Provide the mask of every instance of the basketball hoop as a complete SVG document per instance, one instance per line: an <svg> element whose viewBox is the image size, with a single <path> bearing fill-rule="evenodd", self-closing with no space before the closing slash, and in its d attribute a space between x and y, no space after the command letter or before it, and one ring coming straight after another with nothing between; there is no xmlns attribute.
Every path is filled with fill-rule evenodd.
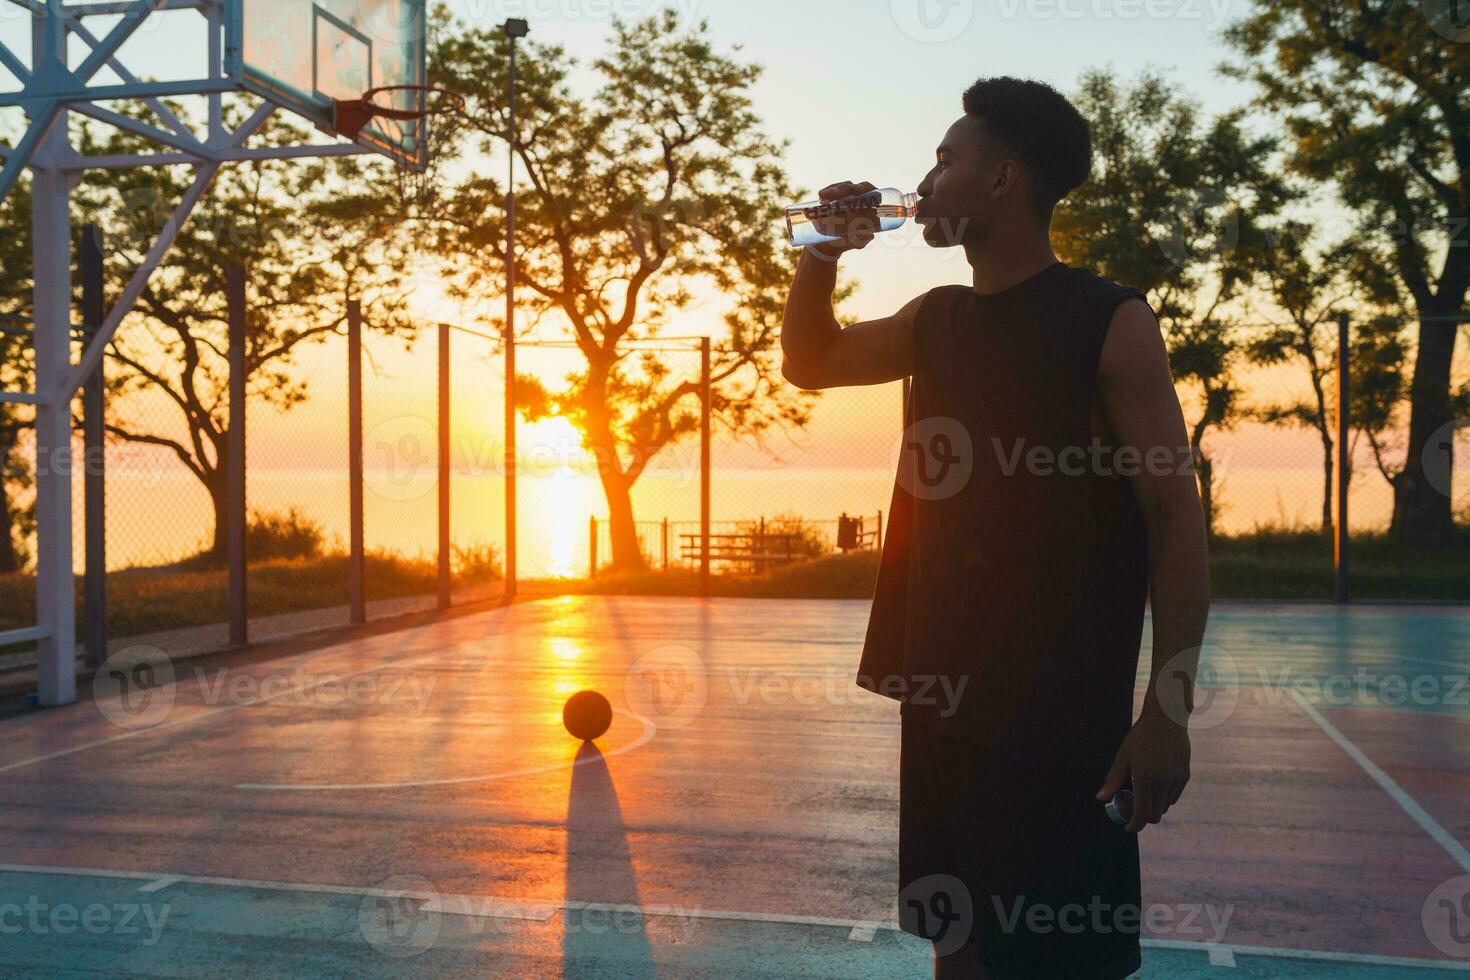
<svg viewBox="0 0 1470 980"><path fill-rule="evenodd" d="M367 92L359 99L335 101L334 127L339 134L350 139L357 139L375 117L401 122L417 123L418 166L398 166L393 172L399 196L404 203L431 209L435 203L435 180L431 172L437 161L442 142L453 135L454 126L450 119L466 112L466 100L463 95L446 89L426 85L404 84L378 87ZM386 93L414 93L417 107L409 108L382 104L377 100Z"/></svg>
<svg viewBox="0 0 1470 980"><path fill-rule="evenodd" d="M335 100L334 127L338 133L349 139L356 139L373 118L384 118L399 121L415 121L431 117L463 114L467 102L463 95L446 89L431 86L407 84L384 86L369 90L358 100ZM420 96L420 108L407 109L379 104L376 100L379 96L395 92L413 92ZM440 101L430 105L430 97L437 97Z"/></svg>

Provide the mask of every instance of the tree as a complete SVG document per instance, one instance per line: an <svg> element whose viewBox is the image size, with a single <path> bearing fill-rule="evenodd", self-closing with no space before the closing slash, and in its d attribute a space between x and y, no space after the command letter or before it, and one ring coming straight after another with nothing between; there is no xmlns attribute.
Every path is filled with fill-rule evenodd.
<svg viewBox="0 0 1470 980"><path fill-rule="evenodd" d="M1082 77L1075 104L1091 122L1097 161L1090 181L1066 199L1056 214L1054 240L1061 258L1145 291L1164 329L1176 382L1186 389L1191 449L1197 465L1207 522L1212 529L1217 511L1214 464L1204 443L1212 430L1231 428L1242 416L1242 400L1236 374L1243 358L1243 343L1233 307L1258 273L1271 240L1270 222L1294 194L1270 166L1275 141L1246 134L1240 112L1205 121L1196 103L1175 93L1178 88L1156 73L1145 73L1126 85L1104 71L1090 71Z"/></svg>
<svg viewBox="0 0 1470 980"><path fill-rule="evenodd" d="M1458 329L1453 317L1463 313L1470 288L1470 235L1465 224L1470 212L1470 46L1454 16L1455 4L1383 0L1279 0L1260 5L1227 36L1246 61L1228 68L1230 74L1256 83L1258 106L1283 119L1293 143L1288 165L1300 174L1334 186L1341 201L1359 215L1363 243L1384 267L1393 269L1419 316L1405 463L1394 478L1395 502L1391 533L1405 544L1420 546L1449 542L1455 534L1450 499L1426 477L1423 460L1430 439L1453 420L1452 369Z"/></svg>
<svg viewBox="0 0 1470 980"><path fill-rule="evenodd" d="M1329 387L1336 377L1337 321L1364 292L1354 275L1357 270L1355 249L1351 241L1319 249L1312 244L1321 234L1315 226L1302 221L1287 221L1268 244L1267 260L1261 264L1262 276L1273 309L1262 314L1273 318L1250 337L1246 348L1249 359L1260 366L1295 362L1306 371L1310 398L1257 406L1252 414L1265 423L1301 426L1315 432L1322 448L1323 488L1319 526L1325 533L1333 527L1333 490L1335 466L1335 407L1329 403Z"/></svg>
<svg viewBox="0 0 1470 980"><path fill-rule="evenodd" d="M1407 392L1407 372L1408 350L1404 340L1402 323L1398 317L1384 315L1375 317L1355 328L1351 345L1352 381L1349 406L1353 431L1368 441L1377 471L1392 487L1398 474L1388 460L1399 448L1392 445L1396 433L1402 432L1399 417Z"/></svg>
<svg viewBox="0 0 1470 980"><path fill-rule="evenodd" d="M722 293L729 336L713 358L711 408L717 424L738 436L755 438L772 426L804 425L812 398L785 385L773 353L795 256L780 240L771 217L794 196L779 166L780 146L764 134L749 95L761 69L715 51L705 23L686 27L672 10L636 24L614 21L610 50L591 65L601 82L590 98L574 94L568 81L574 63L559 46L524 44L520 76L523 112L510 141L529 186L518 192L518 278L526 287L526 312L567 332L586 365L555 391L525 375L513 380L524 417L562 416L575 424L595 459L608 507L615 568L639 567L644 563L635 532L631 490L654 457L698 429L698 378L676 376L655 356L631 357L638 342L657 338L675 313L689 305L700 282ZM485 299L498 294L505 277L503 182L475 173L440 197L438 245L464 294ZM464 151L491 154L505 148L508 129L504 98L509 46L502 34L458 26L442 31L432 59L431 78L469 97Z"/></svg>
<svg viewBox="0 0 1470 980"><path fill-rule="evenodd" d="M228 309L225 286L230 266L247 268L246 389L249 401L288 411L308 398L310 381L291 371L304 346L322 343L345 325L345 299L363 298L366 324L388 334L405 330L402 266L395 264L391 195L379 168L320 161L252 161L223 169L140 296L133 315L108 346L108 387L111 411L106 431L119 440L169 449L210 494L215 517L209 557L224 560L228 477ZM140 168L91 176L80 195L91 214L100 216L110 245L109 272L118 283L132 273L186 187L188 175L169 168ZM164 427L127 418L126 395L145 391L160 394L176 409L175 423ZM99 136L89 126L81 136L92 153L136 152L135 137L118 132ZM261 135L268 140L297 135L288 123L277 123ZM366 184L350 191L331 178L345 174Z"/></svg>

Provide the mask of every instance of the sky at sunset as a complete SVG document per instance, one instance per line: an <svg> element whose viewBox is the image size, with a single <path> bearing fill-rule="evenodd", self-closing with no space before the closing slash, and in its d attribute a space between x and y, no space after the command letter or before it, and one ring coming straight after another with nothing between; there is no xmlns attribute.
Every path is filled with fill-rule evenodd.
<svg viewBox="0 0 1470 980"><path fill-rule="evenodd" d="M668 5L707 20L717 41L766 67L753 98L771 134L790 143L784 160L793 183L809 192L834 180L853 179L912 191L931 164L934 145L960 111L960 94L979 75L1012 74L1043 79L1068 92L1088 68L1109 67L1123 76L1159 69L1214 113L1246 103L1250 90L1217 74L1215 67L1232 56L1220 37L1223 28L1249 11L1245 0L865 0L821 3L768 0L674 0ZM868 468L890 472L901 419L898 386L828 392L809 431L771 437L775 455L723 443L716 453L717 467ZM252 469L335 469L345 384L339 344L303 352L301 368L317 385L317 397L289 422L252 421ZM843 311L845 320L887 315L930 286L969 281L969 269L960 250L934 251L906 228L844 262L859 291ZM636 18L663 6L642 0L452 0L451 10L475 26L493 26L514 15L529 18L533 40L563 44L585 64L576 80L590 92L595 79L585 65L603 52L613 12ZM483 340L456 334L455 400L457 465L466 470L498 451L503 370ZM433 417L433 334L412 354L402 354L389 342L370 340L369 423L420 429ZM1274 511L1311 515L1316 506L1313 477L1321 452L1306 434L1246 430L1227 438L1234 465L1244 471L1301 468L1287 501L1262 489L1247 510L1269 519ZM195 72L203 59L185 12L152 21L129 46L132 63L166 78ZM445 301L431 269L418 270L416 310L427 321L474 322L476 312ZM687 312L673 318L669 334L719 334L724 299L705 290ZM555 455L569 436L563 424L527 427L521 440L534 451ZM571 356L540 352L526 355L521 366L554 381L577 365ZM14 5L0 3L0 38L23 51L26 25ZM778 509L779 500L725 501L717 508L728 516L749 516ZM1259 388L1286 392L1297 381L1286 371L1255 377ZM668 467L679 472L698 449L692 442L675 450ZM872 499L885 498L888 482L881 478ZM493 158L480 163L501 172L505 161ZM697 356L675 355L695 370Z"/></svg>

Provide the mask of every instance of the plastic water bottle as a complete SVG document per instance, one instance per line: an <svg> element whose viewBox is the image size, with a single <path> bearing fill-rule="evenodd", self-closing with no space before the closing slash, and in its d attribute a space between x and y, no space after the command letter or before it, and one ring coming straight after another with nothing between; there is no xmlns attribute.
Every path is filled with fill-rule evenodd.
<svg viewBox="0 0 1470 980"><path fill-rule="evenodd" d="M917 193L905 193L895 188L883 188L863 194L831 201L815 200L794 204L786 208L786 218L789 240L794 247L803 247L841 239L850 225L876 217L878 223L877 232L887 232L899 228L914 214L918 201Z"/></svg>

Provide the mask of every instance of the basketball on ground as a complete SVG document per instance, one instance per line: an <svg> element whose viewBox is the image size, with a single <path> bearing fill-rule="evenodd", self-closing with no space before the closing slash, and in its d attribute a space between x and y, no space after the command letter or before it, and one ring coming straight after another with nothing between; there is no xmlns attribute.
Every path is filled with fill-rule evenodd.
<svg viewBox="0 0 1470 980"><path fill-rule="evenodd" d="M603 735L611 725L612 717L612 708L606 697L595 691L587 690L576 693L568 699L564 707L563 716L565 727L575 737L584 741L592 741Z"/></svg>

